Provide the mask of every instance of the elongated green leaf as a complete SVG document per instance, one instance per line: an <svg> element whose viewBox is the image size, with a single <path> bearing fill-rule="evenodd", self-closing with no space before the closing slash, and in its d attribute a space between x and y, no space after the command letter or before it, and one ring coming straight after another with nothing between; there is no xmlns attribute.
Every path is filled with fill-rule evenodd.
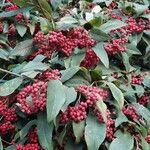
<svg viewBox="0 0 150 150"><path fill-rule="evenodd" d="M144 18L150 19L150 14L146 14L142 15L143 19Z"/></svg>
<svg viewBox="0 0 150 150"><path fill-rule="evenodd" d="M110 145L109 150L120 150L121 147L121 150L132 150L133 148L134 140L132 136L128 133L121 133L123 134L119 134L116 139L114 139Z"/></svg>
<svg viewBox="0 0 150 150"><path fill-rule="evenodd" d="M84 133L85 125L85 121L82 121L78 123L73 122L73 132L76 138L76 143L80 142L80 140Z"/></svg>
<svg viewBox="0 0 150 150"><path fill-rule="evenodd" d="M2 141L0 136L0 150L3 150L3 146Z"/></svg>
<svg viewBox="0 0 150 150"><path fill-rule="evenodd" d="M36 70L43 71L49 68L48 65L45 64L41 62L32 61L30 62L23 67L21 71L24 72L32 71Z"/></svg>
<svg viewBox="0 0 150 150"><path fill-rule="evenodd" d="M148 109L141 105L137 103L138 104L135 104L136 109L139 114L146 120L149 128L150 128L150 111Z"/></svg>
<svg viewBox="0 0 150 150"><path fill-rule="evenodd" d="M37 120L33 120L29 122L19 131L20 138L22 139L27 135L29 131L32 126L37 124Z"/></svg>
<svg viewBox="0 0 150 150"><path fill-rule="evenodd" d="M27 27L26 26L21 24L17 24L16 27L17 31L21 37L23 37L27 30Z"/></svg>
<svg viewBox="0 0 150 150"><path fill-rule="evenodd" d="M88 149L89 150L98 150L103 141L104 141L106 133L106 125L99 122L98 121L95 116L91 115L89 115L86 121L85 133L84 136L85 134L85 139Z"/></svg>
<svg viewBox="0 0 150 150"><path fill-rule="evenodd" d="M10 56L10 57L13 56L29 56L27 55L31 54L32 48L32 40L26 40L24 41L19 43L15 46L14 50L11 51Z"/></svg>
<svg viewBox="0 0 150 150"><path fill-rule="evenodd" d="M98 43L94 48L93 46L93 50L100 59L107 69L108 67L109 69L109 61L108 56L104 48L104 47L103 43Z"/></svg>
<svg viewBox="0 0 150 150"><path fill-rule="evenodd" d="M96 104L97 108L101 114L103 119L106 124L107 121L107 113L106 115L107 107L106 105L103 101L101 97L97 102Z"/></svg>
<svg viewBox="0 0 150 150"><path fill-rule="evenodd" d="M109 82L105 83L108 85L111 91L113 96L116 100L121 110L123 108L124 102L124 97L122 91L114 84Z"/></svg>
<svg viewBox="0 0 150 150"><path fill-rule="evenodd" d="M48 124L50 123L48 123L46 118L46 114L42 113L41 113L38 115L37 128L38 137L40 144L44 150L53 150L52 134L54 126L53 123Z"/></svg>
<svg viewBox="0 0 150 150"><path fill-rule="evenodd" d="M20 9L7 12L4 12L0 13L0 17L11 17L17 15L19 13L23 13L31 10L33 8L31 7L27 7L23 8L20 8Z"/></svg>
<svg viewBox="0 0 150 150"><path fill-rule="evenodd" d="M127 122L128 120L126 116L121 112L119 112L118 116L115 122L115 127L117 127L123 123L123 122Z"/></svg>
<svg viewBox="0 0 150 150"><path fill-rule="evenodd" d="M74 102L75 101L77 97L77 93L73 87L70 88L66 87L65 88L66 100L64 104L61 109L63 111L65 111L70 103Z"/></svg>
<svg viewBox="0 0 150 150"><path fill-rule="evenodd" d="M101 30L106 33L108 33L112 30L114 30L118 28L120 28L127 25L126 24L126 23L123 22L119 20L111 20L109 21L104 24L100 26L100 30Z"/></svg>
<svg viewBox="0 0 150 150"><path fill-rule="evenodd" d="M79 71L80 67L74 66L76 67L73 67L69 68L62 72L62 74L61 81L64 82L71 78L72 77Z"/></svg>
<svg viewBox="0 0 150 150"><path fill-rule="evenodd" d="M52 80L54 81L49 81L48 85L47 100L47 106L46 104L47 112L47 118L48 122L51 122L58 114L65 102L66 98L65 92L64 88L62 84L59 80Z"/></svg>
<svg viewBox="0 0 150 150"><path fill-rule="evenodd" d="M5 82L4 84L0 85L0 96L7 96L13 93L21 84L23 80L24 79L17 77L19 78L15 78Z"/></svg>
<svg viewBox="0 0 150 150"><path fill-rule="evenodd" d="M150 146L143 137L142 140L142 146L143 150L150 150Z"/></svg>

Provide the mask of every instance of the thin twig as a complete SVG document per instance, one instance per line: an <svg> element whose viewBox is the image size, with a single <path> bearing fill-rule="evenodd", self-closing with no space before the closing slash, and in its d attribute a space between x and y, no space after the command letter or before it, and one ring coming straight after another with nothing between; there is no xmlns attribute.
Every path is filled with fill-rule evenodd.
<svg viewBox="0 0 150 150"><path fill-rule="evenodd" d="M11 72L7 70L0 68L0 71L10 74L20 77L24 77L23 76L13 72Z"/></svg>

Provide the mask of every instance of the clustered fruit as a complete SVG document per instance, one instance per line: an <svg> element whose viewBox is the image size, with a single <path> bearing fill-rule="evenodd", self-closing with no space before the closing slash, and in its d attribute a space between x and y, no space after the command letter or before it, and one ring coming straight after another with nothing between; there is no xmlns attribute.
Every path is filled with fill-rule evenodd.
<svg viewBox="0 0 150 150"><path fill-rule="evenodd" d="M58 70L53 70L52 72L46 71L41 74L42 75L37 76L36 82L31 85L29 85L22 89L17 96L18 105L24 113L31 114L36 113L41 110L41 111L45 110L46 104L47 92L48 80L55 80L60 79L59 73L60 74Z"/></svg>

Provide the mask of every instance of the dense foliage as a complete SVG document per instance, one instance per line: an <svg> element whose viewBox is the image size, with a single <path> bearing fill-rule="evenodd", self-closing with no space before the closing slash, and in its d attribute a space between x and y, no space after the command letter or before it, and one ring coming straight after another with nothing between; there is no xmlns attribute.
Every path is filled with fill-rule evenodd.
<svg viewBox="0 0 150 150"><path fill-rule="evenodd" d="M0 118L0 149L11 150L79 150L83 149L94 150L150 150L150 0L144 0L49 0L2 0L0 3Z"/></svg>

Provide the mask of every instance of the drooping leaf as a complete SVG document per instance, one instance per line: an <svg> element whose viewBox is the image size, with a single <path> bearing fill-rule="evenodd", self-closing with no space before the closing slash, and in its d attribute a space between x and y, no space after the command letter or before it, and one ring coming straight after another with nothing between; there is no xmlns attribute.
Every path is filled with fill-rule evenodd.
<svg viewBox="0 0 150 150"><path fill-rule="evenodd" d="M109 86L109 87L111 91L113 96L116 100L118 104L120 109L122 109L124 104L124 96L122 92L115 84L108 82L105 83Z"/></svg>
<svg viewBox="0 0 150 150"><path fill-rule="evenodd" d="M102 98L99 98L98 102L97 100L96 106L99 111L100 112L105 123L107 122L107 112L106 114L107 110L107 105L103 102Z"/></svg>
<svg viewBox="0 0 150 150"><path fill-rule="evenodd" d="M97 43L95 47L93 47L93 50L100 59L107 69L108 67L109 69L109 61L108 56L104 48L104 47L103 43L98 43L98 45Z"/></svg>
<svg viewBox="0 0 150 150"><path fill-rule="evenodd" d="M120 28L127 25L126 24L126 23L123 22L119 20L111 20L109 21L104 24L100 26L100 30L106 33L108 33L112 30L114 30L118 28Z"/></svg>
<svg viewBox="0 0 150 150"><path fill-rule="evenodd" d="M85 127L85 121L80 121L79 123L73 122L73 132L76 138L76 143L79 143L82 136L83 136Z"/></svg>
<svg viewBox="0 0 150 150"><path fill-rule="evenodd" d="M64 87L65 92L66 96L66 100L64 104L61 109L63 112L67 109L68 105L76 100L77 94L77 93L73 87L67 88L69 87Z"/></svg>
<svg viewBox="0 0 150 150"><path fill-rule="evenodd" d="M25 136L26 138L26 134L27 135L29 131L32 126L37 124L37 120L32 120L26 124L19 132L20 137L22 140Z"/></svg>
<svg viewBox="0 0 150 150"><path fill-rule="evenodd" d="M72 77L79 71L80 67L76 66L74 67L72 67L67 69L62 72L61 81L64 82L71 78Z"/></svg>
<svg viewBox="0 0 150 150"><path fill-rule="evenodd" d="M1 138L1 135L0 137L0 150L3 150L3 146Z"/></svg>
<svg viewBox="0 0 150 150"><path fill-rule="evenodd" d="M18 77L7 81L3 84L0 85L0 96L7 96L11 94L22 84L23 80L22 78Z"/></svg>
<svg viewBox="0 0 150 150"><path fill-rule="evenodd" d="M16 10L5 12L5 11L0 13L0 17L11 17L17 15L19 13L24 13L29 11L33 8L31 7L23 7L25 8L21 8Z"/></svg>
<svg viewBox="0 0 150 150"><path fill-rule="evenodd" d="M150 128L150 111L145 107L144 106L137 103L135 105L138 115L139 113L147 122L148 127Z"/></svg>
<svg viewBox="0 0 150 150"><path fill-rule="evenodd" d="M22 38L25 34L27 30L27 27L26 26L21 24L17 24L16 27L17 31Z"/></svg>
<svg viewBox="0 0 150 150"><path fill-rule="evenodd" d="M29 56L27 55L31 54L32 48L32 40L28 39L30 40L26 40L17 44L14 49L14 50L11 51L10 56L10 57L15 56Z"/></svg>
<svg viewBox="0 0 150 150"><path fill-rule="evenodd" d="M126 132L127 133L122 133L120 132L118 136L117 134L117 138L116 138L112 141L110 145L109 150L119 150L121 147L121 150L132 150L134 145L132 144L134 144L134 140L132 136L128 133Z"/></svg>
<svg viewBox="0 0 150 150"><path fill-rule="evenodd" d="M59 80L51 80L53 81L49 81L48 85L47 98L47 102L46 106L47 110L47 118L48 122L51 122L58 114L65 102L66 98L65 92L64 88L62 84Z"/></svg>
<svg viewBox="0 0 150 150"><path fill-rule="evenodd" d="M118 116L115 122L115 127L117 127L123 123L123 122L127 122L128 120L126 116L121 112L119 112Z"/></svg>
<svg viewBox="0 0 150 150"><path fill-rule="evenodd" d="M95 116L91 115L89 115L86 121L85 133L84 133L86 144L87 144L88 150L98 150L100 146L104 140L106 135L106 125L102 123L98 122L98 121Z"/></svg>
<svg viewBox="0 0 150 150"><path fill-rule="evenodd" d="M50 123L48 123L46 118L46 114L42 113L40 113L39 115L38 113L37 126L37 130L39 142L43 149L48 150L53 150L52 134L54 126L52 122Z"/></svg>

